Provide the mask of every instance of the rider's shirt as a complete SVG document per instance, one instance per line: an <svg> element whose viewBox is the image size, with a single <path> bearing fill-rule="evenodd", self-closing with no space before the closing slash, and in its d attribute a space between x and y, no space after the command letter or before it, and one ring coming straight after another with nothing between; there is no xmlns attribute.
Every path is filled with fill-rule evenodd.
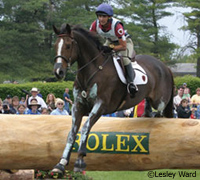
<svg viewBox="0 0 200 180"><path fill-rule="evenodd" d="M104 38L108 39L113 42L118 41L118 39L125 39L125 31L122 24L119 20L115 18L111 18L110 20L109 18L109 25L107 29L104 29L101 24L100 24L98 19L93 22L90 28L90 31L96 32L101 36Z"/></svg>

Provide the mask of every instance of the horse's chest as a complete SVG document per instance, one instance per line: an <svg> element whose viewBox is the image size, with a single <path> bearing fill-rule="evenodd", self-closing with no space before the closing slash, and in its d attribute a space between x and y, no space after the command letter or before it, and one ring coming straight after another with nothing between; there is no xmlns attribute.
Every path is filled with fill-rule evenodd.
<svg viewBox="0 0 200 180"><path fill-rule="evenodd" d="M87 89L87 90L78 89L74 88L73 91L73 95L76 102L83 103L90 103L94 102L97 98L97 94L98 88L97 84L95 83L92 87Z"/></svg>

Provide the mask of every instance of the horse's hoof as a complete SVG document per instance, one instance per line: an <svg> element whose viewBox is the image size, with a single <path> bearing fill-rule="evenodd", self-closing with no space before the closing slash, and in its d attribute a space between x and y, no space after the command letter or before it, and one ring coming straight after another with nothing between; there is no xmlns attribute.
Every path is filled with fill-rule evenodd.
<svg viewBox="0 0 200 180"><path fill-rule="evenodd" d="M56 179L61 178L62 178L65 172L65 169L63 165L59 163L53 168L53 169L50 174L52 178Z"/></svg>
<svg viewBox="0 0 200 180"><path fill-rule="evenodd" d="M74 165L74 172L83 172L85 170L86 166L86 164L83 159L77 159Z"/></svg>

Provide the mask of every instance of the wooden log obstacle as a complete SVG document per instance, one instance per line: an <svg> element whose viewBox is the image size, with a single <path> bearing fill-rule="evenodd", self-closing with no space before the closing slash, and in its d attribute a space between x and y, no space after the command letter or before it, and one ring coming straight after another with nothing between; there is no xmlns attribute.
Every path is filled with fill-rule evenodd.
<svg viewBox="0 0 200 180"><path fill-rule="evenodd" d="M168 168L192 169L199 169L200 165L200 121L191 119L139 118L134 119L130 118L114 118L102 117L93 127L90 134L87 145L88 153L85 159L87 166L87 170L139 170L144 170ZM71 127L71 116L37 115L0 115L0 125L1 129L0 134L0 169L31 169L50 170L59 161L65 146L67 135ZM72 169L78 153L73 152L70 163L69 169ZM80 137L78 133L73 151L77 149ZM88 117L84 117L83 121Z"/></svg>

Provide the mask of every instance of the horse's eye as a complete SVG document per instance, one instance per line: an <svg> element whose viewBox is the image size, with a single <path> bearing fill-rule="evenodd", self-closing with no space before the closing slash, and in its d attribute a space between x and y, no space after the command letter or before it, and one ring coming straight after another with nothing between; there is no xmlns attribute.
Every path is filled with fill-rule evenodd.
<svg viewBox="0 0 200 180"><path fill-rule="evenodd" d="M70 44L67 44L66 48L69 49L70 49Z"/></svg>

